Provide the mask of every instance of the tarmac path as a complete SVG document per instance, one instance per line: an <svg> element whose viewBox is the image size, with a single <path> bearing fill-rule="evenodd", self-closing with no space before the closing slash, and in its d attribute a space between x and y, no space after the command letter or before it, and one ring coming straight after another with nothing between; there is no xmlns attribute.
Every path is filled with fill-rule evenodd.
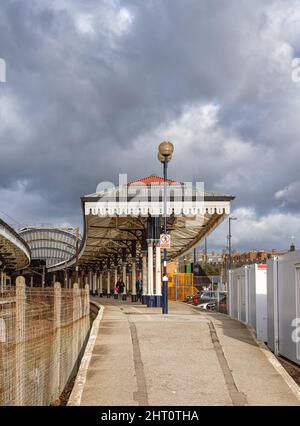
<svg viewBox="0 0 300 426"><path fill-rule="evenodd" d="M224 315L202 311L180 302L169 302L169 315L162 315L160 309L102 298L94 298L104 309L81 395L81 405L140 405L144 406L161 405L237 405L300 405L300 399L296 396L297 386L290 386L278 369L274 367L271 354L261 348L247 327L243 324Z"/></svg>

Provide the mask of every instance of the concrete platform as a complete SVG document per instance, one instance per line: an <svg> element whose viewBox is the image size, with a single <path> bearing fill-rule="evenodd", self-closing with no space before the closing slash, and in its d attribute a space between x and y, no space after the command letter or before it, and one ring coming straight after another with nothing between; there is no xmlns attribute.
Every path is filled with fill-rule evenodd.
<svg viewBox="0 0 300 426"><path fill-rule="evenodd" d="M173 302L169 303L169 315L161 315L161 308L148 308L138 303L122 302L112 299L95 299L105 309L91 350L87 373L79 380L80 386L76 384L70 399L70 405L172 405L300 405L298 386L273 363L273 355L259 345L249 329L243 324L224 315L199 311L183 303Z"/></svg>

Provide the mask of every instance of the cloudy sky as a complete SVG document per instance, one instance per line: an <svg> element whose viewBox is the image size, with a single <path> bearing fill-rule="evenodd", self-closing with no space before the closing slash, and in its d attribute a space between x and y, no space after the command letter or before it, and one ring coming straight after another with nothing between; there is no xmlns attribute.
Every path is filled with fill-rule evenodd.
<svg viewBox="0 0 300 426"><path fill-rule="evenodd" d="M287 248L292 234L300 248L300 85L295 78L300 76L292 66L292 60L300 56L300 0L123 0L0 0L0 57L6 60L8 82L0 84L0 217L12 224L12 218L22 224L42 222L81 224L80 196L94 192L98 183L104 180L118 182L118 173L128 173L129 179L160 172L161 167L156 158L157 146L161 140L171 139L175 146L174 157L170 166L170 176L176 179L205 181L206 190L235 194L234 213L239 219L234 224L234 247L239 248ZM208 240L211 246L225 248L227 223Z"/></svg>

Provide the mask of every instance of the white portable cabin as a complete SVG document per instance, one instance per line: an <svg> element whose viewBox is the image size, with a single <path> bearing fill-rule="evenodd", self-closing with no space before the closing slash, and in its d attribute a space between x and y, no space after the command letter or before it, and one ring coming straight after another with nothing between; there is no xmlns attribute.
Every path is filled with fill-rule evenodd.
<svg viewBox="0 0 300 426"><path fill-rule="evenodd" d="M253 327L256 331L257 338L266 342L268 337L267 308L267 273L265 264L253 264L251 265L238 268L229 272L229 315L247 323Z"/></svg>
<svg viewBox="0 0 300 426"><path fill-rule="evenodd" d="M283 356L300 365L300 251L295 251L272 259L268 261L268 277L267 281L268 291L268 347L278 355Z"/></svg>

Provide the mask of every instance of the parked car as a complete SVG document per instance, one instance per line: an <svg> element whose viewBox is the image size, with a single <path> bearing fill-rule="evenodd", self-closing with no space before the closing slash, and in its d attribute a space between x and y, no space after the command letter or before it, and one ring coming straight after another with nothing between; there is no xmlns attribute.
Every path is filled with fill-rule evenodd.
<svg viewBox="0 0 300 426"><path fill-rule="evenodd" d="M198 307L203 309L212 310L212 311L216 310L217 302L208 302L206 303L202 303L198 305Z"/></svg>
<svg viewBox="0 0 300 426"><path fill-rule="evenodd" d="M185 302L190 304L193 303L193 295L189 295L191 296L187 296Z"/></svg>
<svg viewBox="0 0 300 426"><path fill-rule="evenodd" d="M216 302L220 301L226 297L226 293L225 292L207 291L203 291L200 295L200 297L199 302L201 303Z"/></svg>

